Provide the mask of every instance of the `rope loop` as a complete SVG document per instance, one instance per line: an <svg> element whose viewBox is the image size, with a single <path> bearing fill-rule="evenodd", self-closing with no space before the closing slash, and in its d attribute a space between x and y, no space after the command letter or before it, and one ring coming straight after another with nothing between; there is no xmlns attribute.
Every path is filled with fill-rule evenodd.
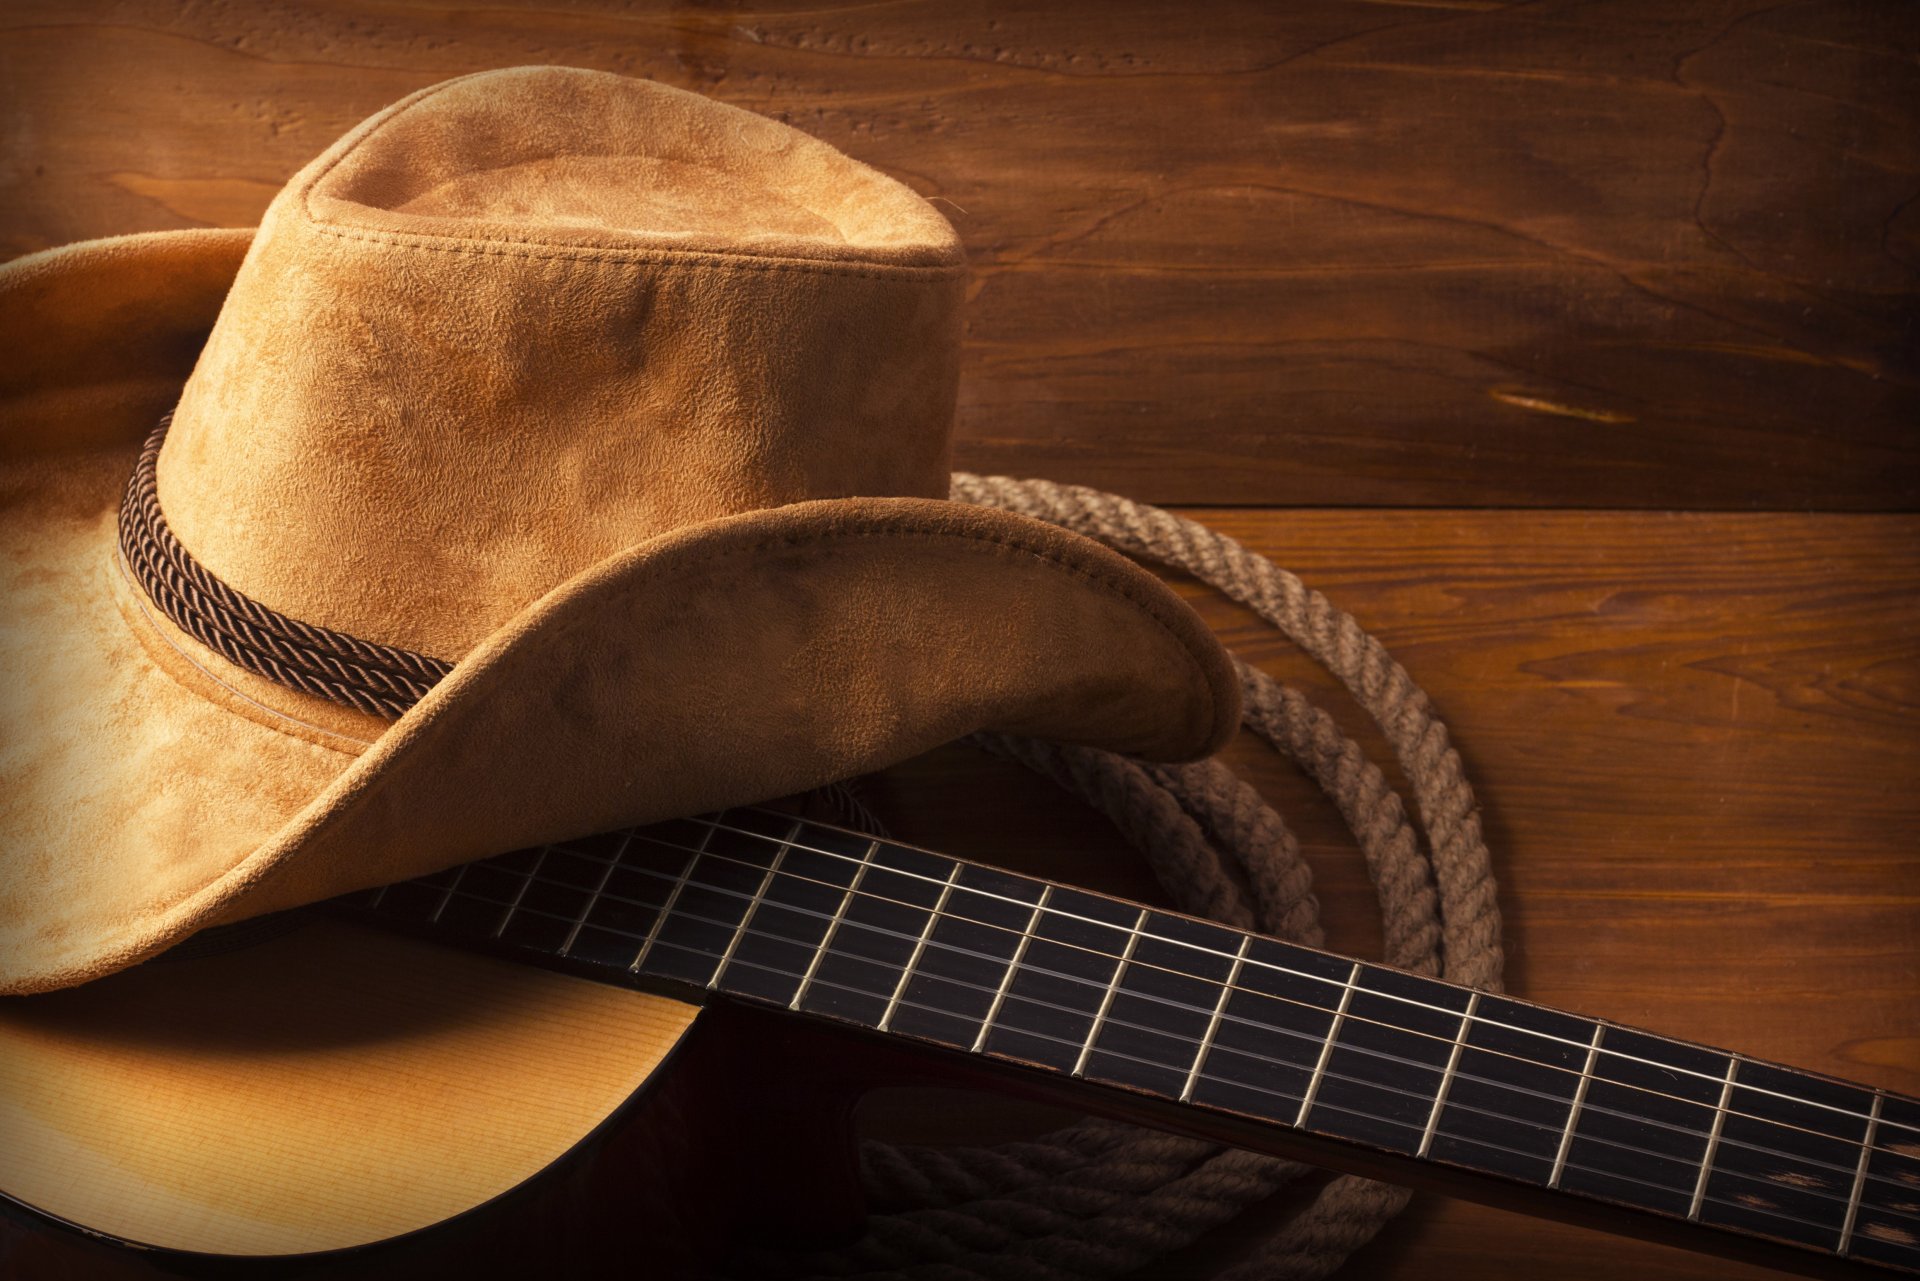
<svg viewBox="0 0 1920 1281"><path fill-rule="evenodd" d="M1237 659L1245 727L1295 764L1331 798L1358 841L1382 910L1387 962L1471 986L1496 989L1501 973L1500 925L1490 858L1463 766L1429 700L1405 671L1354 619L1276 564L1197 522L1104 492L1042 481L954 474L953 498L1037 518L1198 578L1256 612L1339 679L1381 728L1409 783L1425 847L1398 793L1358 746L1301 694ZM1031 1142L948 1150L868 1144L863 1170L877 1213L864 1239L844 1251L743 1260L749 1270L807 1275L1008 1281L1102 1281L1159 1261L1311 1173L1305 1165L1092 1118ZM1313 946L1323 941L1311 872L1285 822L1253 789L1218 760L1155 766L1090 749L982 733L975 745L1047 776L1103 812L1140 852L1181 910ZM129 571L175 624L234 663L281 683L382 717L399 718L451 669L443 660L329 631L282 615L225 584L196 561L169 529L157 497L157 462L170 420L163 418L145 445L120 509L120 550ZM1300 1208L1263 1244L1220 1274L1221 1281L1328 1276L1408 1202L1406 1191L1347 1175L1319 1181ZM854 826L872 824L855 795L835 792Z"/></svg>
<svg viewBox="0 0 1920 1281"><path fill-rule="evenodd" d="M174 624L236 665L289 687L387 719L398 719L452 669L449 662L397 647L374 643L291 618L234 589L198 562L173 533L160 507L157 483L158 459L172 420L168 413L147 438L125 492L118 515L119 550L127 568L149 597Z"/></svg>
<svg viewBox="0 0 1920 1281"><path fill-rule="evenodd" d="M1503 962L1491 860L1462 764L1423 690L1356 621L1275 563L1193 520L1101 491L1046 482L955 473L953 498L1030 516L1088 536L1135 557L1189 573L1258 613L1340 680L1381 728L1409 781L1425 844L1397 792L1359 747L1302 695L1238 659L1244 726L1307 774L1334 802L1359 844L1381 906L1387 962L1477 987L1497 988ZM761 1274L961 1281L1102 1281L1146 1268L1315 1172L1301 1164L1104 1120L1088 1119L1035 1140L973 1149L866 1144L862 1171L876 1212L863 1239L842 1251L746 1258L741 1266ZM1216 759L1178 766L1149 765L1085 748L983 733L975 745L1046 775L1105 814L1147 860L1161 885L1182 910L1313 946L1324 942L1310 870L1285 822L1251 787ZM1302 1280L1330 1275L1407 1204L1406 1190L1346 1175L1323 1179L1272 1236L1219 1274L1220 1281Z"/></svg>

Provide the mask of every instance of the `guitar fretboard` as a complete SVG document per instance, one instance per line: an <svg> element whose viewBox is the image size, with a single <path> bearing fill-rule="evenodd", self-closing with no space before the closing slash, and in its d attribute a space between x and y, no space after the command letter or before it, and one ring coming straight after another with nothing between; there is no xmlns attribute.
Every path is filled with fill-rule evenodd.
<svg viewBox="0 0 1920 1281"><path fill-rule="evenodd" d="M1869 1264L1920 1271L1920 1101L1303 947L767 811L736 810L507 855L353 897L352 904L387 919L570 964L608 982L684 985L1279 1126Z"/></svg>

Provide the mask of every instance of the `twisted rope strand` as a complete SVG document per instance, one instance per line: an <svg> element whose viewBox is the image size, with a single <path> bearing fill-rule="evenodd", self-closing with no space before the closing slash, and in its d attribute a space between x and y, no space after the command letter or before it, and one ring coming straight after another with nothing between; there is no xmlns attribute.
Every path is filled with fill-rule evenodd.
<svg viewBox="0 0 1920 1281"><path fill-rule="evenodd" d="M1480 986L1497 986L1502 961L1491 865L1463 767L1423 692L1356 622L1273 563L1199 524L1116 496L1043 482L955 475L953 496L1047 520L1148 560L1184 569L1259 612L1342 681L1385 732L1411 784L1431 852L1423 849L1400 797L1362 750L1304 696L1240 662L1244 726L1294 762L1328 794L1357 838L1382 907L1386 957L1393 964ZM867 1236L847 1251L746 1259L749 1269L833 1277L906 1277L921 1281L1093 1281L1138 1271L1193 1242L1308 1173L1303 1165L1091 1118L1034 1141L985 1148L863 1147L863 1174L877 1205L919 1207L873 1216ZM982 734L975 744L1047 775L1101 810L1146 857L1163 886L1182 909L1309 944L1323 941L1308 865L1279 815L1219 761L1151 767L1093 750ZM1349 1176L1327 1179L1270 1239L1221 1274L1221 1281L1325 1277L1337 1269L1408 1202L1406 1190Z"/></svg>
<svg viewBox="0 0 1920 1281"><path fill-rule="evenodd" d="M1392 656L1352 618L1295 576L1226 535L1169 512L1095 490L1043 481L954 473L952 494L957 499L1025 514L1096 539L1139 558L1185 570L1258 613L1342 682L1381 728L1407 776L1432 848L1434 871L1454 946L1471 958L1468 969L1448 972L1457 981L1484 988L1496 985L1502 962L1495 886L1475 800L1458 755L1426 695Z"/></svg>
<svg viewBox="0 0 1920 1281"><path fill-rule="evenodd" d="M1439 911L1432 868L1424 856L1400 798L1379 770L1329 716L1297 691L1236 659L1243 695L1243 722L1268 744L1295 762L1332 800L1359 844L1372 882L1381 901L1385 942L1384 957L1390 965L1432 973L1440 954ZM1263 805L1255 792L1250 803Z"/></svg>
<svg viewBox="0 0 1920 1281"><path fill-rule="evenodd" d="M126 564L150 599L181 629L238 666L295 689L389 719L399 718L451 670L451 663L397 647L371 642L285 616L229 586L194 559L172 532L159 506L156 465L172 419L164 416L145 442L122 501L119 516L119 545Z"/></svg>
<svg viewBox="0 0 1920 1281"><path fill-rule="evenodd" d="M445 676L449 663L396 647L376 644L282 615L234 589L201 567L172 534L160 509L157 492L157 461L171 422L171 414L163 417L145 444L135 476L140 508L146 525L170 566L213 604L273 636L313 649L330 650L346 661L431 683Z"/></svg>
<svg viewBox="0 0 1920 1281"><path fill-rule="evenodd" d="M1408 777L1431 852L1423 852L1398 794L1329 717L1296 692L1237 659L1246 727L1293 761L1331 797L1359 842L1382 909L1388 961L1479 987L1497 987L1502 961L1491 862L1461 761L1423 691L1358 623L1277 565L1198 523L1097 490L956 473L953 497L1043 519L1142 558L1185 570L1260 613L1342 682L1381 727ZM1092 1118L1033 1142L954 1150L865 1145L862 1168L876 1203L910 1208L874 1216L867 1236L850 1249L798 1257L746 1256L743 1266L762 1271L953 1281L1093 1281L1129 1273L1182 1248L1308 1173L1304 1165ZM986 734L976 744L1046 775L1101 810L1146 857L1157 878L1183 910L1313 945L1323 941L1311 873L1291 832L1255 790L1217 761L1150 767L1102 752ZM448 662L292 620L228 586L196 562L169 529L157 500L157 461L170 421L164 417L147 441L120 507L119 547L130 572L173 623L235 664L288 686L378 716L397 719L452 669ZM1326 1277L1407 1203L1406 1191L1350 1176L1330 1178L1268 1241L1221 1274L1222 1281ZM873 821L855 794L841 796L849 821Z"/></svg>

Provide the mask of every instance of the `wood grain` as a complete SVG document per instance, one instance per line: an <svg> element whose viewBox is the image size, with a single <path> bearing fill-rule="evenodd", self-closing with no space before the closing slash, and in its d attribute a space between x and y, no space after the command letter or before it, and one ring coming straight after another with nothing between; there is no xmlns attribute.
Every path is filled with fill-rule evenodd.
<svg viewBox="0 0 1920 1281"><path fill-rule="evenodd" d="M483 67L554 61L654 77L791 121L933 196L963 234L976 264L958 440L960 466L1104 485L1165 503L1905 509L1920 495L1920 369L1915 340L1920 257L1920 10L1901 0L1655 0L1537 4L1460 0L1050 4L636 5L115 0L22 0L0 13L0 253L148 227L251 223L284 179L362 117L424 84Z"/></svg>
<svg viewBox="0 0 1920 1281"><path fill-rule="evenodd" d="M1920 1091L1920 627L1920 516L1471 512L1214 512L1204 518L1299 573L1381 638L1434 699L1476 784L1501 886L1510 989L1535 1000L1912 1093ZM886 774L872 795L903 838L1142 898L1158 894L1139 861L1100 819L1039 778L955 747ZM1354 1276L1537 1277L1543 1257L1565 1278L1764 1276L1672 1250L1430 1198L1353 1263ZM1287 818L1314 867L1332 946L1378 955L1377 911L1356 850L1330 803L1261 745L1241 742L1230 757ZM1309 693L1388 765L1384 744L1337 685L1237 607L1196 592L1202 611L1242 654ZM969 1138L993 1123L946 1100L879 1099L869 1115L878 1133ZM1226 1247L1218 1244L1164 1276L1202 1278ZM1043 1122L1027 1114L996 1113L1003 1134Z"/></svg>
<svg viewBox="0 0 1920 1281"><path fill-rule="evenodd" d="M789 120L933 196L965 237L975 265L957 464L1097 484L1165 503L1425 506L1433 511L1209 511L1207 518L1299 571L1383 638L1438 702L1479 788L1502 883L1512 989L1538 999L1920 1093L1920 516L1480 511L1484 507L1910 509L1919 495L1920 8L1894 0L1501 3L1485 0L843 5L316 3L21 0L0 12L0 255L128 229L251 223L287 176L362 117L425 83L484 67L555 61L650 76ZM905 838L1144 898L1155 891L1112 832L1039 779L952 748L889 773L874 796ZM1427 1197L1353 1262L1353 1276L1759 1277L1674 1252ZM1313 863L1333 942L1364 953L1378 947L1368 886L1332 807L1256 745L1232 757L1285 812ZM868 1109L875 1133L968 1139L1030 1131L1051 1115L906 1095ZM1235 644L1363 730L1338 690L1230 606L1199 601ZM1203 1277L1232 1241L1213 1241L1161 1276Z"/></svg>
<svg viewBox="0 0 1920 1281"><path fill-rule="evenodd" d="M326 920L244 951L144 965L83 987L0 1003L0 1188L39 1210L131 1241L177 1250L270 1255L343 1248L434 1225L517 1186L566 1153L638 1088L691 1024L695 1006Z"/></svg>

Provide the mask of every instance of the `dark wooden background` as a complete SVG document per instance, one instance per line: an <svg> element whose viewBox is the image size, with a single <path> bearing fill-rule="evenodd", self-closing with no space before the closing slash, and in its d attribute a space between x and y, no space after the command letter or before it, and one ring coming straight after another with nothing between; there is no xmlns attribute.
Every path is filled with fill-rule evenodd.
<svg viewBox="0 0 1920 1281"><path fill-rule="evenodd" d="M1536 999L1920 1093L1920 419L1920 7L1907 3L1505 3L1483 0L1132 4L1098 0L752 5L15 1L0 11L0 256L127 229L249 224L288 175L362 117L423 84L484 67L555 61L649 76L789 120L938 199L975 261L957 460L964 467L1079 481L1190 509L1301 573L1381 636L1433 695L1478 783L1503 885L1513 989ZM1041 782L953 748L891 772L875 794L902 836L1144 895L1153 891L1111 831ZM1693 1278L1737 1274L1690 1256L1428 1197L1355 1261L1353 1274ZM1378 943L1365 877L1330 805L1246 743L1233 754L1301 833L1337 944L1364 952ZM1339 691L1233 607L1188 588L1230 641L1364 731ZM875 1100L874 1132L937 1136L951 1109L919 1095ZM1010 1133L1042 1118L1001 1109L990 1124ZM1204 1275L1207 1250L1162 1275Z"/></svg>

